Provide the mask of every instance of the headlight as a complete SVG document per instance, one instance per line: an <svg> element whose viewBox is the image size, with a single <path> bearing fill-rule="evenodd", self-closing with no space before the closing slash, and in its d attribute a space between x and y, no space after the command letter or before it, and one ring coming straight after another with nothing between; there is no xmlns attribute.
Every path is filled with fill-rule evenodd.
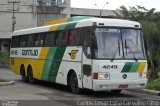
<svg viewBox="0 0 160 106"><path fill-rule="evenodd" d="M138 77L140 78L138 79L145 78L146 78L147 74L145 72L143 73L139 73Z"/></svg>
<svg viewBox="0 0 160 106"><path fill-rule="evenodd" d="M110 74L108 73L99 73L98 75L98 79L102 79L100 80L106 79L110 79Z"/></svg>

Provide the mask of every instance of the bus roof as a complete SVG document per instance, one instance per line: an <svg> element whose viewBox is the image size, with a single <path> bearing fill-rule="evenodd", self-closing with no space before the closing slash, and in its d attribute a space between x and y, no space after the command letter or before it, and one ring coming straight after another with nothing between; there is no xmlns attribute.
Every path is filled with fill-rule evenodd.
<svg viewBox="0 0 160 106"><path fill-rule="evenodd" d="M92 26L96 24L96 26L107 27L118 27L135 28L141 28L140 23L133 21L118 19L101 18L91 17L87 17L89 18L86 18L78 20L78 17L77 20L71 20L67 22L58 24L50 25L46 26L38 27L27 29L16 31L13 33L13 36L19 35L23 35L35 33L46 32L58 30L62 30L71 29L82 27Z"/></svg>
<svg viewBox="0 0 160 106"><path fill-rule="evenodd" d="M84 16L76 16L74 17L66 18L54 20L46 22L45 23L44 25L49 25L60 24L68 22L77 21L78 21L91 18L95 18L96 17Z"/></svg>

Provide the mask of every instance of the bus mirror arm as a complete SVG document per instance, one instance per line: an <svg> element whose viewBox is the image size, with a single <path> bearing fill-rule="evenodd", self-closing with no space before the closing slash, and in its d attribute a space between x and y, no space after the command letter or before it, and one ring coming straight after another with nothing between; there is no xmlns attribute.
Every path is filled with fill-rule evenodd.
<svg viewBox="0 0 160 106"><path fill-rule="evenodd" d="M119 56L121 55L120 52L120 42L118 38L118 44Z"/></svg>
<svg viewBox="0 0 160 106"><path fill-rule="evenodd" d="M91 48L89 47L87 47L87 55L91 55Z"/></svg>
<svg viewBox="0 0 160 106"><path fill-rule="evenodd" d="M127 56L127 42L125 38L125 44L126 54Z"/></svg>

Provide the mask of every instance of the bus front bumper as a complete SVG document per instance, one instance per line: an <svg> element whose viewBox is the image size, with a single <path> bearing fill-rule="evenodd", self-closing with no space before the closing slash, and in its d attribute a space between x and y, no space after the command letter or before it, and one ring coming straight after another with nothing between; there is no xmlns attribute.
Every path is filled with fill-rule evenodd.
<svg viewBox="0 0 160 106"><path fill-rule="evenodd" d="M145 87L147 83L147 79L141 79L137 80L132 80L128 81L130 80L126 81L120 81L116 80L118 81L103 80L93 80L93 90L96 91L102 91L111 90L126 89L141 89L145 88Z"/></svg>

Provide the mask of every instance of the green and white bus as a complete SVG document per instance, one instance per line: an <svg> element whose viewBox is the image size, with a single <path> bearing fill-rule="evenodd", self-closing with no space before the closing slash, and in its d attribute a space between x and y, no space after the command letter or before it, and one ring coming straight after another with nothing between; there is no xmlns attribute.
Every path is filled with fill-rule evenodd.
<svg viewBox="0 0 160 106"><path fill-rule="evenodd" d="M95 91L106 91L108 90L117 93L124 89L140 89L144 88L147 82L146 73L147 75L147 60L146 58L143 40L143 36L140 23L132 21L117 19L106 19L91 17L82 17L74 17L67 19L65 19L63 23L56 24L40 27L16 31L13 33L11 47L10 55L11 59L11 70L17 74L22 75L22 81L26 82L33 83L37 80L42 80L49 81L60 84L64 85L68 85L73 93L79 93L83 89L89 89Z"/></svg>

